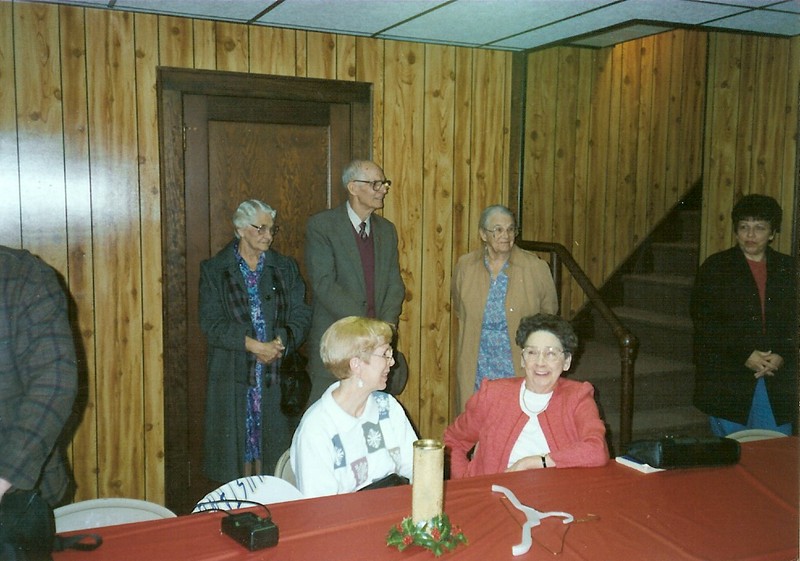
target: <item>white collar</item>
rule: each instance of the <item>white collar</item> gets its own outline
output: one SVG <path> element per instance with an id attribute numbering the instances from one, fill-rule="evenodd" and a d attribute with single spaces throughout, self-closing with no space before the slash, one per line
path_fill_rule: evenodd
<path id="1" fill-rule="evenodd" d="M 350 204 L 347 200 L 346 205 L 348 216 L 354 228 L 357 232 L 360 230 L 361 218 L 355 213 Z M 366 232 L 369 236 L 371 229 L 371 215 L 365 220 L 366 224 Z"/>

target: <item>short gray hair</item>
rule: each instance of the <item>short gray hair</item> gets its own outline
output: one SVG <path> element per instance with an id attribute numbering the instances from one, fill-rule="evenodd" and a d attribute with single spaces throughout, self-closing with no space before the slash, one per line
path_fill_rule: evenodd
<path id="1" fill-rule="evenodd" d="M 479 220 L 479 228 L 485 230 L 486 230 L 489 217 L 496 212 L 509 217 L 514 221 L 514 225 L 516 226 L 516 218 L 513 212 L 507 207 L 503 205 L 492 205 L 485 208 L 481 213 Z"/>
<path id="2" fill-rule="evenodd" d="M 342 185 L 344 189 L 347 189 L 347 185 L 352 181 L 357 178 L 361 169 L 364 165 L 374 163 L 369 160 L 365 160 L 355 159 L 348 163 L 344 168 L 342 174 Z"/>
<path id="3" fill-rule="evenodd" d="M 268 214 L 275 220 L 277 211 L 267 204 L 262 201 L 255 199 L 250 199 L 241 203 L 233 214 L 232 220 L 234 227 L 234 233 L 238 240 L 240 237 L 238 230 L 252 224 L 257 214 L 261 212 Z"/>

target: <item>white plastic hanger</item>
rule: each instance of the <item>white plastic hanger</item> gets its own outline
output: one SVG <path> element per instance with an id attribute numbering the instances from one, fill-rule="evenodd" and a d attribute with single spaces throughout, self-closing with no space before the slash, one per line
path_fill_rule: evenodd
<path id="1" fill-rule="evenodd" d="M 517 498 L 514 493 L 505 487 L 497 485 L 492 485 L 492 492 L 502 492 L 513 506 L 522 512 L 526 517 L 526 521 L 522 527 L 522 538 L 521 543 L 512 546 L 512 554 L 515 556 L 523 555 L 528 552 L 532 544 L 531 532 L 533 527 L 540 525 L 541 519 L 553 516 L 564 517 L 563 524 L 571 523 L 574 519 L 571 514 L 564 512 L 540 512 L 532 508 L 522 504 Z"/>

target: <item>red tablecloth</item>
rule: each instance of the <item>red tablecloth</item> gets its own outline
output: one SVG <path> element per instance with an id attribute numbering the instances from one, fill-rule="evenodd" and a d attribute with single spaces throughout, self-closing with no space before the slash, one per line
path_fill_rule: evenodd
<path id="1" fill-rule="evenodd" d="M 612 462 L 604 468 L 551 469 L 473 478 L 445 483 L 445 510 L 453 522 L 462 527 L 470 543 L 442 557 L 446 559 L 493 561 L 517 559 L 580 561 L 652 560 L 785 561 L 798 559 L 798 438 L 792 437 L 743 444 L 741 462 L 731 467 L 690 469 L 644 474 Z M 401 487 L 272 505 L 271 512 L 281 534 L 278 546 L 251 553 L 220 532 L 220 520 L 225 514 L 216 512 L 97 529 L 106 542 L 95 552 L 65 552 L 54 554 L 55 561 L 268 560 L 294 561 L 335 560 L 412 560 L 434 559 L 429 551 L 413 546 L 402 553 L 384 544 L 389 527 L 411 513 L 411 487 Z M 533 530 L 534 543 L 528 555 L 513 557 L 510 547 L 520 541 L 522 515 L 499 494 L 490 492 L 492 483 L 510 488 L 523 504 L 541 511 L 565 511 L 574 515 L 576 522 L 564 526 L 559 519 L 549 518 Z"/>

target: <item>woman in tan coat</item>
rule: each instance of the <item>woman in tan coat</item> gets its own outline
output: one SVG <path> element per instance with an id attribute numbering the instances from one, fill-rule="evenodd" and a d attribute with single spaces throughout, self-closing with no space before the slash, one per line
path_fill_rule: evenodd
<path id="1" fill-rule="evenodd" d="M 516 222 L 513 213 L 506 206 L 495 205 L 485 208 L 480 216 L 479 231 L 483 247 L 461 257 L 456 265 L 451 282 L 451 291 L 454 309 L 459 320 L 456 372 L 457 382 L 456 413 L 462 412 L 466 402 L 483 380 L 525 375 L 520 366 L 512 357 L 512 344 L 518 324 L 523 317 L 542 312 L 554 314 L 558 311 L 557 293 L 548 265 L 536 255 L 515 246 Z"/>

